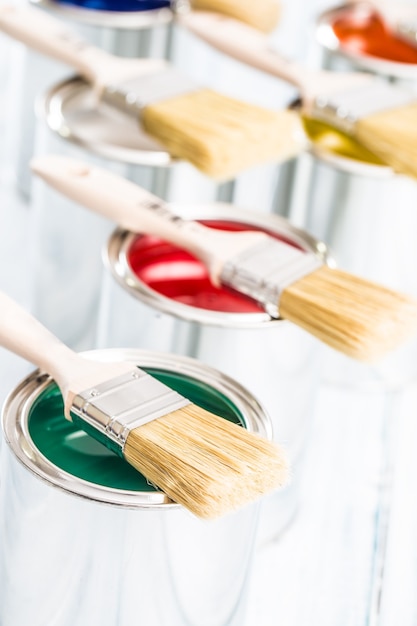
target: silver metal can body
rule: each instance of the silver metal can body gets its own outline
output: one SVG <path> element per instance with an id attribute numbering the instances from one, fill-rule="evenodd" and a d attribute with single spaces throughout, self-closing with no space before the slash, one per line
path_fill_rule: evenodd
<path id="1" fill-rule="evenodd" d="M 275 437 L 287 450 L 292 468 L 292 479 L 289 486 L 267 499 L 264 508 L 262 538 L 267 540 L 277 536 L 293 517 L 297 506 L 297 492 L 304 447 L 308 439 L 319 375 L 320 343 L 298 327 L 282 320 L 273 320 L 265 313 L 228 313 L 191 306 L 161 295 L 138 278 L 131 269 L 127 257 L 132 245 L 137 238 L 134 234 L 116 229 L 103 253 L 109 272 L 104 278 L 98 333 L 98 346 L 127 347 L 140 347 L 191 356 L 232 376 L 258 397 L 265 406 L 272 419 Z M 289 225 L 287 221 L 276 216 L 258 214 L 226 204 L 217 203 L 203 206 L 176 206 L 174 210 L 184 216 L 212 220 L 224 220 L 281 234 L 307 250 L 311 250 L 326 259 L 326 247 Z"/>
<path id="2" fill-rule="evenodd" d="M 42 626 L 100 623 L 104 626 L 183 626 L 188 623 L 203 626 L 240 626 L 244 623 L 245 603 L 258 517 L 259 502 L 213 522 L 199 520 L 154 489 L 142 491 L 104 486 L 88 478 L 84 464 L 95 463 L 100 454 L 119 459 L 81 431 L 65 436 L 56 419 L 66 422 L 58 410 L 51 419 L 42 403 L 42 393 L 52 393 L 50 402 L 55 403 L 50 377 L 35 372 L 22 381 L 10 394 L 3 410 L 3 426 L 8 447 L 2 457 L 0 545 L 0 620 L 2 624 Z M 223 375 L 192 360 L 142 351 L 95 351 L 94 358 L 102 360 L 128 360 L 142 367 L 150 367 L 186 378 L 191 386 L 196 384 L 199 394 L 214 393 L 219 411 L 224 411 L 226 401 L 237 411 L 248 429 L 270 438 L 271 432 L 269 419 L 257 401 L 239 385 Z M 44 443 L 36 432 L 37 419 L 49 422 L 47 428 L 52 428 L 55 444 Z M 71 466 L 60 464 L 69 451 Z M 54 446 L 58 454 L 59 465 L 52 460 Z"/>

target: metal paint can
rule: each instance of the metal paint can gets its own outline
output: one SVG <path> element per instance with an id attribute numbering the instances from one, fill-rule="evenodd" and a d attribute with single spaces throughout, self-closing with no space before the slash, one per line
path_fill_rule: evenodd
<path id="1" fill-rule="evenodd" d="M 297 507 L 297 493 L 304 448 L 308 438 L 319 374 L 319 342 L 298 327 L 283 320 L 274 320 L 255 304 L 239 295 L 212 286 L 202 265 L 185 253 L 159 240 L 116 229 L 104 250 L 105 263 L 109 271 L 105 276 L 100 307 L 98 346 L 135 347 L 164 351 L 193 357 L 230 375 L 261 399 L 272 419 L 275 436 L 286 447 L 293 470 L 291 484 L 265 501 L 261 535 L 265 540 L 278 536 L 293 517 Z M 198 219 L 218 227 L 233 229 L 261 229 L 302 249 L 314 252 L 326 261 L 328 251 L 325 245 L 290 225 L 284 218 L 243 210 L 229 204 L 215 203 L 208 205 L 176 205 L 174 210 L 184 217 Z"/>
<path id="2" fill-rule="evenodd" d="M 36 371 L 24 379 L 9 395 L 4 406 L 2 418 L 6 444 L 2 460 L 2 480 L 0 488 L 0 623 L 16 626 L 37 626 L 99 623 L 103 626 L 130 626 L 141 624 L 148 626 L 183 626 L 188 623 L 203 626 L 241 626 L 243 622 L 260 502 L 250 505 L 235 513 L 211 522 L 199 520 L 152 487 L 133 468 L 64 419 L 60 392 L 48 376 Z M 144 368 L 197 403 L 270 439 L 271 422 L 262 407 L 249 392 L 227 376 L 192 359 L 137 350 L 105 350 L 92 353 L 99 360 L 127 360 Z"/>

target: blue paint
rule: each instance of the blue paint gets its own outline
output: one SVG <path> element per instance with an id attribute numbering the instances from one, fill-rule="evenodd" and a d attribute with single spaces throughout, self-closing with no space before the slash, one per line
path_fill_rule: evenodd
<path id="1" fill-rule="evenodd" d="M 170 0 L 55 0 L 60 4 L 82 7 L 87 9 L 109 11 L 133 11 L 131 12 L 154 10 L 170 7 L 171 3 Z"/>

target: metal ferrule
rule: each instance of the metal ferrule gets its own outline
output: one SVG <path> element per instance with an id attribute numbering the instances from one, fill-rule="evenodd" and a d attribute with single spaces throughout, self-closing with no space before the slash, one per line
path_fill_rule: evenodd
<path id="1" fill-rule="evenodd" d="M 386 110 L 402 107 L 416 101 L 416 95 L 382 81 L 373 78 L 369 83 L 324 97 L 320 97 L 315 100 L 312 112 L 313 116 L 350 134 L 354 133 L 354 126 L 358 120 Z"/>
<path id="2" fill-rule="evenodd" d="M 159 71 L 143 75 L 127 81 L 108 86 L 104 91 L 102 97 L 105 102 L 117 108 L 122 109 L 131 114 L 136 116 L 140 116 L 143 109 L 148 106 L 155 103 L 177 97 L 198 90 L 199 87 L 193 79 L 179 72 L 174 68 L 168 67 Z"/>
<path id="3" fill-rule="evenodd" d="M 75 397 L 71 410 L 77 416 L 116 443 L 123 450 L 127 437 L 131 431 L 147 423 L 190 404 L 188 400 L 162 383 L 138 368 L 132 368 L 132 372 L 115 378 L 95 387 L 87 389 Z"/>
<path id="4" fill-rule="evenodd" d="M 279 318 L 279 301 L 283 290 L 298 280 L 311 273 L 323 265 L 316 255 L 302 251 L 290 245 L 271 238 L 271 241 L 257 245 L 225 263 L 220 278 L 221 282 L 242 293 L 249 295 L 263 305 L 270 317 Z"/>

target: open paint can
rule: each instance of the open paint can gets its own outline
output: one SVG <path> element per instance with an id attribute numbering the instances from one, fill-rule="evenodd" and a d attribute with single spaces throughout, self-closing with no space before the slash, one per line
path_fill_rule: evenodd
<path id="1" fill-rule="evenodd" d="M 400 82 L 415 90 L 417 74 L 417 44 L 397 34 L 384 22 L 383 17 L 374 10 L 371 3 L 363 2 L 358 2 L 334 8 L 326 11 L 319 16 L 316 25 L 316 38 L 325 52 L 325 63 L 329 69 L 359 69 L 370 72 L 395 82 Z"/>
<path id="2" fill-rule="evenodd" d="M 116 229 L 104 250 L 105 263 L 109 271 L 105 278 L 100 309 L 98 346 L 127 347 L 140 347 L 191 356 L 230 375 L 261 399 L 272 419 L 275 437 L 286 447 L 293 470 L 291 484 L 277 494 L 265 499 L 261 534 L 266 540 L 278 536 L 294 515 L 298 502 L 297 493 L 305 444 L 308 439 L 319 375 L 318 359 L 320 343 L 297 326 L 280 319 L 273 319 L 254 302 L 236 293 L 213 287 L 204 268 L 195 258 L 167 243 L 155 238 Z M 215 203 L 208 205 L 176 205 L 174 210 L 184 218 L 198 219 L 211 226 L 232 230 L 262 230 L 303 250 L 312 251 L 325 261 L 328 252 L 325 245 L 293 227 L 283 218 L 243 210 L 229 204 Z"/>
<path id="3" fill-rule="evenodd" d="M 78 429 L 64 418 L 62 398 L 51 378 L 37 371 L 27 377 L 10 393 L 3 409 L 2 420 L 6 443 L 2 461 L 2 479 L 0 487 L 0 623 L 16 626 L 65 626 L 94 623 L 104 626 L 183 626 L 188 623 L 206 626 L 241 626 L 245 621 L 245 609 L 260 502 L 249 505 L 237 512 L 213 521 L 202 521 L 168 499 L 122 459 Z M 100 361 L 126 360 L 146 370 L 199 405 L 268 438 L 272 435 L 270 422 L 263 408 L 248 391 L 226 376 L 191 359 L 137 350 L 107 350 L 90 353 Z"/>

